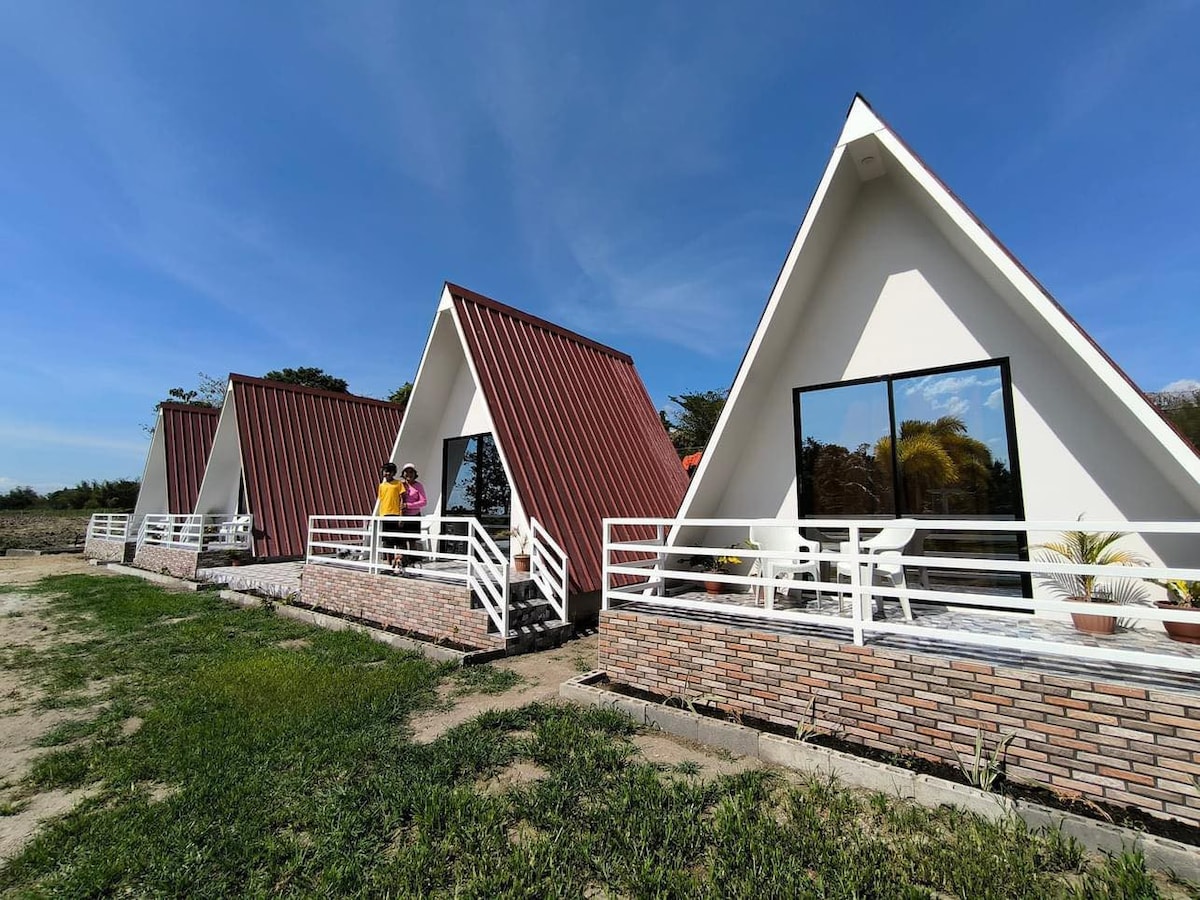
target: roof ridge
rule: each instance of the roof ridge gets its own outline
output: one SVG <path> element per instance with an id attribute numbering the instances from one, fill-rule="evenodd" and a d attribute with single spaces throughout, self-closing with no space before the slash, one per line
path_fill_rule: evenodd
<path id="1" fill-rule="evenodd" d="M 165 409 L 199 413 L 204 414 L 220 414 L 220 405 L 212 406 L 186 403 L 175 401 L 166 401 L 158 404 L 158 410 L 164 410 Z"/>
<path id="2" fill-rule="evenodd" d="M 448 281 L 444 284 L 455 299 L 469 301 L 489 308 L 499 313 L 549 331 L 574 342 L 591 348 L 633 365 L 633 359 L 629 354 L 604 344 L 550 321 Z"/>
<path id="3" fill-rule="evenodd" d="M 235 373 L 230 373 L 229 380 L 234 382 L 250 384 L 283 390 L 363 403 L 378 405 L 400 409 L 404 409 L 403 405 L 376 398 L 368 397 L 347 392 L 339 392 L 302 385 Z"/>

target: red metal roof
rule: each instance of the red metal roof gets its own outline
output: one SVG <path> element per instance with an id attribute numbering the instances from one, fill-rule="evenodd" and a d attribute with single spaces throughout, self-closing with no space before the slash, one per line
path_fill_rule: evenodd
<path id="1" fill-rule="evenodd" d="M 234 374 L 230 376 L 235 395 L 247 507 L 255 519 L 254 555 L 262 557 L 300 557 L 305 551 L 308 515 L 372 514 L 380 464 L 389 458 L 404 413 L 401 407 L 382 401 Z"/>
<path id="2" fill-rule="evenodd" d="M 217 408 L 182 404 L 164 403 L 160 405 L 166 463 L 168 512 L 172 514 L 188 514 L 193 513 L 221 411 Z"/>
<path id="3" fill-rule="evenodd" d="M 496 428 L 496 438 L 508 462 L 526 515 L 536 518 L 569 554 L 572 592 L 590 592 L 601 588 L 602 520 L 607 517 L 674 517 L 689 483 L 655 408 L 629 356 L 550 323 L 450 283 L 449 289 Z"/>

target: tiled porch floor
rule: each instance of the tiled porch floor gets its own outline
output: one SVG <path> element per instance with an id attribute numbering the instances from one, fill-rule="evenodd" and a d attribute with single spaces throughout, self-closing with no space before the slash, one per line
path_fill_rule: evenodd
<path id="1" fill-rule="evenodd" d="M 1093 635 L 1075 630 L 1072 623 L 1024 614 L 974 610 L 912 601 L 914 623 L 928 629 L 951 630 L 1057 642 L 1063 644 L 1145 652 L 1200 660 L 1200 646 L 1171 640 L 1159 626 L 1123 628 L 1120 620 L 1114 635 Z M 1102 678 L 1152 687 L 1200 693 L 1200 675 L 1074 658 L 1064 655 L 953 643 L 917 633 L 912 635 L 867 634 L 867 641 L 871 646 L 1034 669 L 1065 675 Z M 621 609 L 719 623 L 740 628 L 769 631 L 848 642 L 850 638 L 849 602 L 840 616 L 836 597 L 826 594 L 820 612 L 845 619 L 846 624 L 810 624 L 741 616 L 724 612 L 674 608 L 657 605 L 652 599 L 623 604 Z M 762 608 L 762 602 L 752 592 L 712 595 L 701 590 L 676 594 L 676 598 Z M 818 612 L 812 591 L 776 598 L 775 609 Z M 890 622 L 905 623 L 898 601 L 884 602 L 884 618 Z"/>
<path id="2" fill-rule="evenodd" d="M 197 580 L 226 585 L 230 589 L 256 593 L 280 599 L 288 599 L 300 596 L 301 577 L 305 564 L 303 560 L 273 563 L 259 563 L 246 565 L 209 568 L 198 570 Z M 464 579 L 467 565 L 459 561 L 432 561 L 418 566 L 412 566 L 405 570 L 406 577 L 443 580 L 446 574 L 458 582 Z M 528 580 L 529 574 L 510 571 L 510 583 L 516 584 Z M 366 571 L 356 568 L 352 571 Z"/>

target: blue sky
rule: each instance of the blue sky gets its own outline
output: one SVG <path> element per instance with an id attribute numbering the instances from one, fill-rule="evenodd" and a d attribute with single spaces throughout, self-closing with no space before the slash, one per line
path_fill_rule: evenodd
<path id="1" fill-rule="evenodd" d="M 114 3 L 0 3 L 0 490 L 26 483 L 43 490 L 85 478 L 140 477 L 152 407 L 173 386 L 195 387 L 198 377 L 314 364 L 349 381 L 352 392 L 380 396 L 413 377 L 444 279 L 562 323 L 633 354 L 653 398 L 729 385 L 856 90 L 863 94 L 1143 388 L 1199 379 L 1200 185 L 1194 149 L 1200 141 L 1200 5 L 1194 2 L 916 4 L 467 2 L 446 4 L 361 2 L 159 4 Z"/>

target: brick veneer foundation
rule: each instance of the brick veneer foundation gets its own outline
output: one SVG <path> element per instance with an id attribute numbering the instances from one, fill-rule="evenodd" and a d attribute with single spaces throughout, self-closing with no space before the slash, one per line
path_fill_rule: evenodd
<path id="1" fill-rule="evenodd" d="M 126 542 L 122 540 L 113 540 L 88 537 L 85 543 L 84 552 L 85 557 L 105 562 L 129 563 L 133 560 L 136 548 L 136 542 Z"/>
<path id="2" fill-rule="evenodd" d="M 139 546 L 133 558 L 133 565 L 139 568 L 184 579 L 195 580 L 198 569 L 228 565 L 232 558 L 249 559 L 249 551 L 236 551 L 220 550 L 200 552 L 180 548 L 149 544 Z"/>
<path id="3" fill-rule="evenodd" d="M 489 619 L 485 610 L 471 608 L 470 592 L 464 585 L 437 582 L 424 578 L 408 578 L 369 574 L 332 566 L 307 564 L 304 568 L 301 584 L 301 603 L 315 608 L 380 625 L 480 649 L 504 649 L 505 643 L 502 635 L 488 631 Z"/>
<path id="4" fill-rule="evenodd" d="M 1016 733 L 1006 755 L 1008 777 L 1097 801 L 1138 808 L 1150 814 L 1200 826 L 1200 787 L 1192 780 L 1200 774 L 1200 692 L 1159 690 L 896 650 L 845 645 L 832 640 L 631 611 L 611 610 L 600 615 L 599 664 L 612 680 L 667 696 L 714 695 L 724 708 L 791 726 L 813 714 L 819 726 L 849 740 L 887 751 L 910 752 L 958 766 L 959 755 L 971 757 L 978 728 L 983 730 L 989 751 L 1001 734 Z"/>

